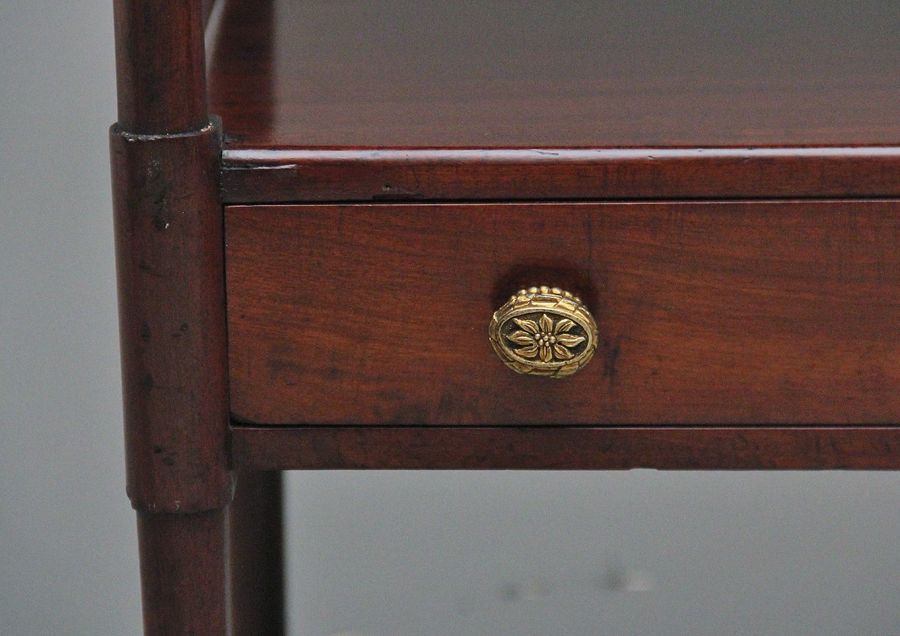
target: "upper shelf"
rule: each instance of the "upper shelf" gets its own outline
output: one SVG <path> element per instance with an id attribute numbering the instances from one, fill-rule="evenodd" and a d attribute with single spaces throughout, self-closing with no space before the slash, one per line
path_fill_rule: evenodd
<path id="1" fill-rule="evenodd" d="M 566 0 L 562 2 L 443 2 L 416 0 L 369 1 L 227 0 L 210 36 L 210 109 L 222 117 L 229 149 L 380 147 L 384 148 L 479 148 L 841 146 L 900 144 L 900 2 L 889 0 L 826 3 L 819 0 L 732 0 L 728 2 L 639 0 L 622 3 Z"/>

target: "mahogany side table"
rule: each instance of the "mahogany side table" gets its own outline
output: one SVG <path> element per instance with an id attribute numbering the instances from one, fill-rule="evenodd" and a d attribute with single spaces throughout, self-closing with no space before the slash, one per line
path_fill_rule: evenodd
<path id="1" fill-rule="evenodd" d="M 898 469 L 900 462 L 900 36 L 895 0 L 866 0 L 846 6 L 815 3 L 578 3 L 293 2 L 289 0 L 115 0 L 119 118 L 111 131 L 129 495 L 138 514 L 145 628 L 147 634 L 279 633 L 282 629 L 280 471 L 295 469 Z"/>

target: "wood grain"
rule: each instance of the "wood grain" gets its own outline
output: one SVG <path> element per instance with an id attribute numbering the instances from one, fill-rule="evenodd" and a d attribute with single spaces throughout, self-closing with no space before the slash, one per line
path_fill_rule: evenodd
<path id="1" fill-rule="evenodd" d="M 226 590 L 224 513 L 221 509 L 194 514 L 180 514 L 138 513 L 138 534 L 141 559 L 141 582 L 143 606 L 144 634 L 148 636 L 172 636 L 176 635 L 219 636 L 227 633 L 225 602 Z"/>
<path id="2" fill-rule="evenodd" d="M 217 187 L 219 133 L 211 124 L 199 132 L 168 136 L 139 136 L 114 127 L 111 133 L 120 333 L 129 497 L 137 509 L 155 512 L 194 512 L 223 507 L 231 499 L 232 483 L 228 468 L 226 442 L 228 414 L 222 216 Z"/>
<path id="3" fill-rule="evenodd" d="M 223 199 L 235 203 L 280 202 L 540 200 L 704 199 L 862 197 L 900 196 L 900 147 L 845 147 L 841 148 L 641 149 L 437 149 L 375 150 L 363 149 L 339 149 L 224 150 L 223 156 Z"/>
<path id="4" fill-rule="evenodd" d="M 209 75 L 211 110 L 223 117 L 229 147 L 251 149 L 331 147 L 406 148 L 664 147 L 885 145 L 900 143 L 900 5 L 894 0 L 863 0 L 851 3 L 824 3 L 813 0 L 708 3 L 694 0 L 668 4 L 645 0 L 622 3 L 597 3 L 578 0 L 457 3 L 413 0 L 318 2 L 228 0 L 228 4 L 248 10 L 226 11 Z M 268 19 L 271 6 L 277 19 Z"/>
<path id="5" fill-rule="evenodd" d="M 203 32 L 204 9 L 202 1 L 115 0 L 119 120 L 110 133 L 122 365 L 128 495 L 138 512 L 144 634 L 227 634 L 225 507 L 233 495 L 226 438 L 227 430 L 222 214 L 219 192 L 220 129 L 210 122 L 206 107 Z"/>
<path id="6" fill-rule="evenodd" d="M 231 607 L 231 633 L 235 636 L 252 636 L 259 634 L 278 636 L 284 634 L 284 572 L 282 476 L 280 472 L 264 472 L 245 470 L 238 473 L 234 499 L 228 509 L 228 555 Z"/>
<path id="7" fill-rule="evenodd" d="M 199 130 L 208 124 L 203 37 L 204 12 L 201 0 L 114 0 L 118 109 L 118 124 L 131 134 L 165 134 Z"/>
<path id="8" fill-rule="evenodd" d="M 900 205 L 896 202 L 830 202 L 709 202 L 705 203 L 229 206 L 226 211 L 229 350 L 232 415 L 240 421 L 276 425 L 307 424 L 397 425 L 800 424 L 894 424 L 900 421 L 900 252 Z M 558 381 L 517 376 L 495 359 L 485 332 L 492 312 L 517 289 L 535 284 L 556 285 L 582 296 L 600 325 L 601 344 L 593 362 L 573 377 Z"/>
<path id="9" fill-rule="evenodd" d="M 463 469 L 618 470 L 638 468 L 674 469 L 799 470 L 822 469 L 900 469 L 900 427 L 876 428 L 666 427 L 490 427 L 342 427 L 320 426 L 296 427 L 258 427 L 237 425 L 232 428 L 235 464 L 248 469 Z"/>

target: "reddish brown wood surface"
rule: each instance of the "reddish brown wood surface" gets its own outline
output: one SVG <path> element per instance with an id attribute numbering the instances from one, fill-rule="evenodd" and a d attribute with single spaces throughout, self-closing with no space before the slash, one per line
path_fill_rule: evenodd
<path id="1" fill-rule="evenodd" d="M 195 133 L 160 137 L 135 136 L 114 127 L 111 137 L 122 364 L 129 496 L 135 508 L 157 512 L 192 512 L 221 507 L 231 499 L 231 482 L 226 457 L 227 408 L 222 223 L 217 187 L 218 130 L 211 126 Z"/>
<path id="2" fill-rule="evenodd" d="M 141 559 L 141 577 L 143 602 L 144 632 L 147 636 L 172 636 L 176 635 L 219 636 L 226 634 L 226 595 L 224 513 L 220 510 L 194 514 L 164 514 L 138 513 L 138 528 Z"/>
<path id="3" fill-rule="evenodd" d="M 274 87 L 274 70 L 272 66 L 272 54 L 275 40 L 269 36 L 276 26 L 274 22 L 274 3 L 270 0 L 235 1 L 217 0 L 221 4 L 219 18 L 216 23 L 210 24 L 206 39 L 210 46 L 208 57 L 210 84 L 210 94 L 220 95 L 227 84 L 231 84 L 239 76 L 244 78 L 250 101 L 245 106 L 257 111 L 257 126 L 269 126 L 272 114 L 259 111 L 253 104 L 272 99 Z M 237 39 L 242 43 L 243 53 L 235 57 L 228 54 Z M 213 99 L 216 109 L 224 105 Z M 229 108 L 237 108 L 242 105 L 234 102 Z M 213 108 L 212 113 L 219 113 Z"/>
<path id="4" fill-rule="evenodd" d="M 160 134 L 198 130 L 208 123 L 203 40 L 203 3 L 199 0 L 116 0 L 114 4 L 116 35 L 116 62 L 118 86 L 118 124 L 131 134 Z"/>
<path id="5" fill-rule="evenodd" d="M 225 120 L 223 196 L 230 203 L 337 201 L 873 197 L 900 196 L 900 81 L 896 61 L 900 56 L 896 3 L 873 0 L 849 7 L 816 3 L 728 3 L 715 9 L 690 3 L 667 7 L 648 2 L 593 6 L 568 2 L 553 5 L 484 3 L 465 5 L 402 2 L 296 3 L 285 0 L 228 0 L 225 5 L 210 65 L 211 104 Z"/>
<path id="6" fill-rule="evenodd" d="M 900 469 L 900 428 L 787 428 L 753 427 L 710 428 L 530 427 L 268 427 L 234 426 L 233 431 L 235 464 L 250 469 L 616 469 L 649 468 L 672 469 L 806 470 L 811 469 Z"/>
<path id="7" fill-rule="evenodd" d="M 892 424 L 900 422 L 900 256 L 900 203 L 860 202 L 747 202 L 743 203 L 231 206 L 226 210 L 229 346 L 232 415 L 240 421 L 267 424 L 541 425 L 556 424 Z M 594 361 L 574 377 L 556 381 L 515 375 L 495 358 L 485 333 L 492 312 L 520 287 L 538 284 L 557 285 L 582 296 L 599 323 L 601 343 Z"/>
<path id="8" fill-rule="evenodd" d="M 282 473 L 245 470 L 238 473 L 234 500 L 228 509 L 228 541 L 232 635 L 237 636 L 253 636 L 259 634 L 278 636 L 284 633 L 284 597 L 282 483 Z"/>
<path id="9" fill-rule="evenodd" d="M 227 396 L 222 215 L 219 187 L 221 142 L 219 128 L 210 123 L 206 105 L 203 23 L 207 16 L 202 0 L 115 0 L 118 99 L 118 120 L 110 135 L 119 303 L 128 493 L 138 515 L 145 634 L 228 634 L 224 508 L 233 495 L 227 446 Z"/>
<path id="10" fill-rule="evenodd" d="M 386 150 L 346 149 L 224 150 L 223 195 L 226 202 L 369 201 L 439 200 L 694 199 L 869 197 L 900 196 L 900 147 L 837 148 L 645 149 L 578 149 Z"/>
<path id="11" fill-rule="evenodd" d="M 222 116 L 231 148 L 265 149 L 289 147 L 468 147 L 472 148 L 847 145 L 900 143 L 900 5 L 894 0 L 866 0 L 850 3 L 747 1 L 661 3 L 651 0 L 622 3 L 524 2 L 438 3 L 413 0 L 321 2 L 227 0 L 247 10 L 226 11 L 210 72 L 211 111 Z M 270 5 L 278 19 L 268 19 Z"/>

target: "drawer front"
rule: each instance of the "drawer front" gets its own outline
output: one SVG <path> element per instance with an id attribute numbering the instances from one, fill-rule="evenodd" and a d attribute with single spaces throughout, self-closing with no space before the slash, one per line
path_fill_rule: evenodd
<path id="1" fill-rule="evenodd" d="M 895 424 L 900 419 L 900 205 L 893 201 L 782 202 L 461 204 L 229 206 L 225 211 L 231 404 L 236 420 L 268 424 L 544 425 L 653 424 Z M 558 286 L 580 296 L 599 326 L 594 359 L 571 377 L 556 379 L 516 374 L 499 360 L 487 338 L 491 315 L 519 289 L 536 285 Z"/>

